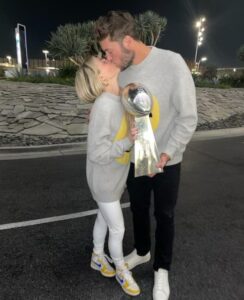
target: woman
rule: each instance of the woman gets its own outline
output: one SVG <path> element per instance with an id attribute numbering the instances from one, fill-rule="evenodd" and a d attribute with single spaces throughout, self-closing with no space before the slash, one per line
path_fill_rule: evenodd
<path id="1" fill-rule="evenodd" d="M 90 114 L 89 121 L 87 147 L 87 159 L 86 172 L 88 184 L 94 199 L 97 203 L 98 207 L 98 212 L 93 231 L 93 242 L 94 246 L 91 261 L 91 267 L 96 270 L 106 277 L 111 277 L 115 276 L 118 282 L 126 293 L 133 296 L 139 295 L 140 290 L 131 273 L 126 266 L 123 257 L 122 243 L 124 234 L 124 223 L 122 211 L 120 204 L 120 199 L 125 187 L 125 184 L 129 169 L 129 151 L 133 145 L 133 141 L 137 133 L 135 127 L 128 131 L 125 114 L 120 99 L 120 94 L 121 90 L 118 83 L 118 77 L 120 69 L 110 62 L 100 58 L 93 56 L 86 60 L 77 72 L 75 82 L 77 94 L 81 100 L 86 101 L 94 102 Z M 108 248 L 115 267 L 115 269 L 110 265 L 104 252 L 104 246 L 107 229 L 109 230 Z"/>

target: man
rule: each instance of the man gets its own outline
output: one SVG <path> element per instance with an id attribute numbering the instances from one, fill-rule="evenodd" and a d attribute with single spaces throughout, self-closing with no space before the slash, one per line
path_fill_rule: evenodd
<path id="1" fill-rule="evenodd" d="M 96 23 L 96 34 L 101 47 L 108 59 L 121 68 L 120 84 L 123 88 L 127 83 L 138 82 L 146 86 L 153 96 L 153 106 L 151 116 L 151 122 L 160 155 L 160 160 L 157 166 L 163 169 L 164 173 L 154 174 L 134 178 L 134 164 L 132 160 L 127 181 L 127 185 L 130 198 L 133 219 L 135 246 L 134 251 L 125 258 L 130 270 L 138 265 L 149 261 L 151 257 L 150 250 L 151 246 L 150 231 L 150 213 L 149 215 L 151 193 L 153 190 L 154 198 L 154 214 L 156 221 L 154 267 L 154 277 L 153 300 L 167 300 L 170 293 L 168 275 L 172 261 L 174 233 L 174 214 L 180 179 L 180 169 L 183 153 L 195 130 L 197 123 L 197 116 L 195 92 L 194 84 L 189 69 L 180 55 L 170 51 L 147 46 L 138 39 L 133 18 L 128 12 L 112 11 L 105 16 L 99 18 Z"/>

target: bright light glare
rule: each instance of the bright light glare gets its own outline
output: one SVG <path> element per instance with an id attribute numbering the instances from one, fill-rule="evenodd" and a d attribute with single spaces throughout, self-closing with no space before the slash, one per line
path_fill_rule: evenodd
<path id="1" fill-rule="evenodd" d="M 201 22 L 197 21 L 199 22 L 196 22 L 196 26 L 197 28 L 201 26 Z"/>

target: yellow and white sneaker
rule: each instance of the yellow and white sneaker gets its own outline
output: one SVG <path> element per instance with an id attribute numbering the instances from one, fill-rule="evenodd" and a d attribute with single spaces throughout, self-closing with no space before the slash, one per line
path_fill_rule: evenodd
<path id="1" fill-rule="evenodd" d="M 136 296 L 140 294 L 140 289 L 136 282 L 132 276 L 132 273 L 128 270 L 126 266 L 124 266 L 124 268 L 116 270 L 116 279 L 121 286 L 124 292 L 129 295 L 132 296 Z"/>
<path id="2" fill-rule="evenodd" d="M 114 277 L 116 273 L 114 268 L 110 265 L 111 260 L 109 259 L 107 255 L 104 254 L 98 255 L 93 252 L 92 254 L 91 263 L 90 265 L 92 269 L 99 271 L 105 277 Z"/>

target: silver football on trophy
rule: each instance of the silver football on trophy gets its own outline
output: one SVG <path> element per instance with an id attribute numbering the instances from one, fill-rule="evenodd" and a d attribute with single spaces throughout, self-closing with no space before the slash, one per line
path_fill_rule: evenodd
<path id="1" fill-rule="evenodd" d="M 139 83 L 131 83 L 129 84 L 123 88 L 122 95 L 122 102 L 127 112 L 137 117 L 148 115 L 150 114 L 152 106 L 152 97 L 150 93 L 147 89 L 146 87 Z"/>

